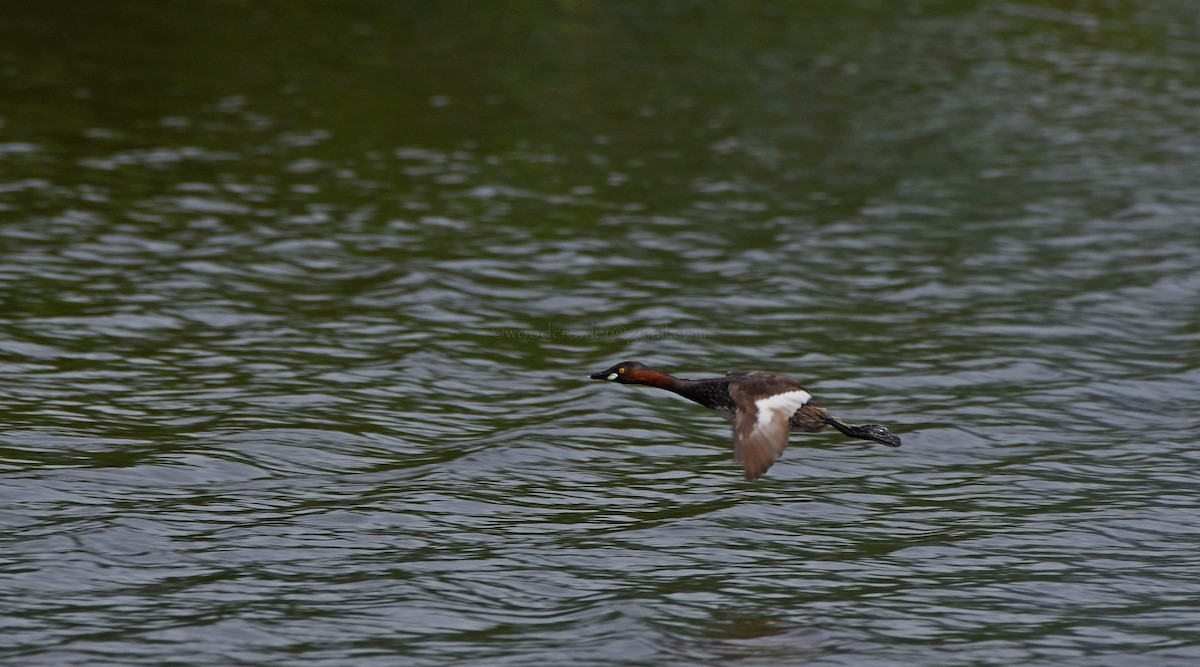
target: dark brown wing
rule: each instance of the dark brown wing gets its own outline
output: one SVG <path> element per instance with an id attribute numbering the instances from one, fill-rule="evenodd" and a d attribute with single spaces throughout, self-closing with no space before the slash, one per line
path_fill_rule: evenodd
<path id="1" fill-rule="evenodd" d="M 729 393 L 737 407 L 737 419 L 733 428 L 734 460 L 743 464 L 746 481 L 752 481 L 763 475 L 782 454 L 787 444 L 790 416 L 811 398 L 810 394 L 785 378 L 764 378 L 760 381 L 746 381 L 730 383 Z"/>

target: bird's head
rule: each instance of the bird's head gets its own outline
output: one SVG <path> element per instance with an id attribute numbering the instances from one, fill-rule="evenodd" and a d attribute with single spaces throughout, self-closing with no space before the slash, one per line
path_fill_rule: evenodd
<path id="1" fill-rule="evenodd" d="M 637 376 L 638 372 L 649 370 L 648 366 L 636 361 L 626 361 L 614 365 L 603 371 L 591 374 L 590 379 L 610 381 L 625 384 L 634 384 L 638 383 Z"/>

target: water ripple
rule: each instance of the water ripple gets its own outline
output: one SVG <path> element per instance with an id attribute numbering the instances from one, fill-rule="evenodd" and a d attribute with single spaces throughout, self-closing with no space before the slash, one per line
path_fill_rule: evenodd
<path id="1" fill-rule="evenodd" d="M 160 664 L 188 654 L 199 664 L 914 664 L 1191 664 L 1197 657 L 1196 463 L 1200 261 L 1197 245 L 1195 40 L 1158 12 L 1053 11 L 988 4 L 964 13 L 866 11 L 817 16 L 793 7 L 752 46 L 699 47 L 677 30 L 680 48 L 709 54 L 703 76 L 654 60 L 613 69 L 622 94 L 577 100 L 579 79 L 613 92 L 563 48 L 539 78 L 480 66 L 456 85 L 401 71 L 373 32 L 385 26 L 325 16 L 360 43 L 283 80 L 353 79 L 376 96 L 327 105 L 292 89 L 224 96 L 154 84 L 156 104 L 108 97 L 110 87 L 57 81 L 77 69 L 53 59 L 33 77 L 22 39 L 1 56 L 0 197 L 2 414 L 5 660 L 49 664 Z M 827 434 L 800 435 L 765 479 L 746 485 L 732 459 L 728 423 L 666 392 L 587 381 L 588 373 L 632 357 L 694 378 L 754 367 L 790 373 L 845 419 L 886 423 L 905 438 L 899 451 Z M 603 17 L 548 18 L 536 41 L 585 40 Z M 89 119 L 31 120 L 100 95 Z M 222 65 L 221 91 L 256 86 Z M 471 34 L 466 16 L 447 23 L 429 35 Z M 622 36 L 660 24 L 639 8 Z M 413 82 L 421 100 L 393 99 L 395 81 Z M 871 35 L 866 49 L 830 35 Z M 483 80 L 510 89 L 472 97 Z M 488 34 L 528 34 L 507 21 Z M 373 67 L 388 79 L 356 81 Z"/>

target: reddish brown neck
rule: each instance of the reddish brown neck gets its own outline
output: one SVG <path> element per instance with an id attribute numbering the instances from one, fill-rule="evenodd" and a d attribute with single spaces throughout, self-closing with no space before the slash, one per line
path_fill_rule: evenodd
<path id="1" fill-rule="evenodd" d="M 657 370 L 651 369 L 631 370 L 628 375 L 628 382 L 638 384 L 671 390 L 675 390 L 680 382 L 679 379 Z"/>

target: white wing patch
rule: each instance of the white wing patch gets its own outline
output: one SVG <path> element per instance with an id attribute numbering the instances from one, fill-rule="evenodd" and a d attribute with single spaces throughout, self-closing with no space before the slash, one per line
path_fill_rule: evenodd
<path id="1" fill-rule="evenodd" d="M 782 417 L 785 424 L 792 414 L 811 399 L 811 394 L 803 390 L 795 390 L 777 394 L 756 400 L 755 405 L 757 412 L 757 419 L 754 430 L 761 431 L 768 429 L 771 422 L 779 417 L 779 413 L 783 413 Z"/>

